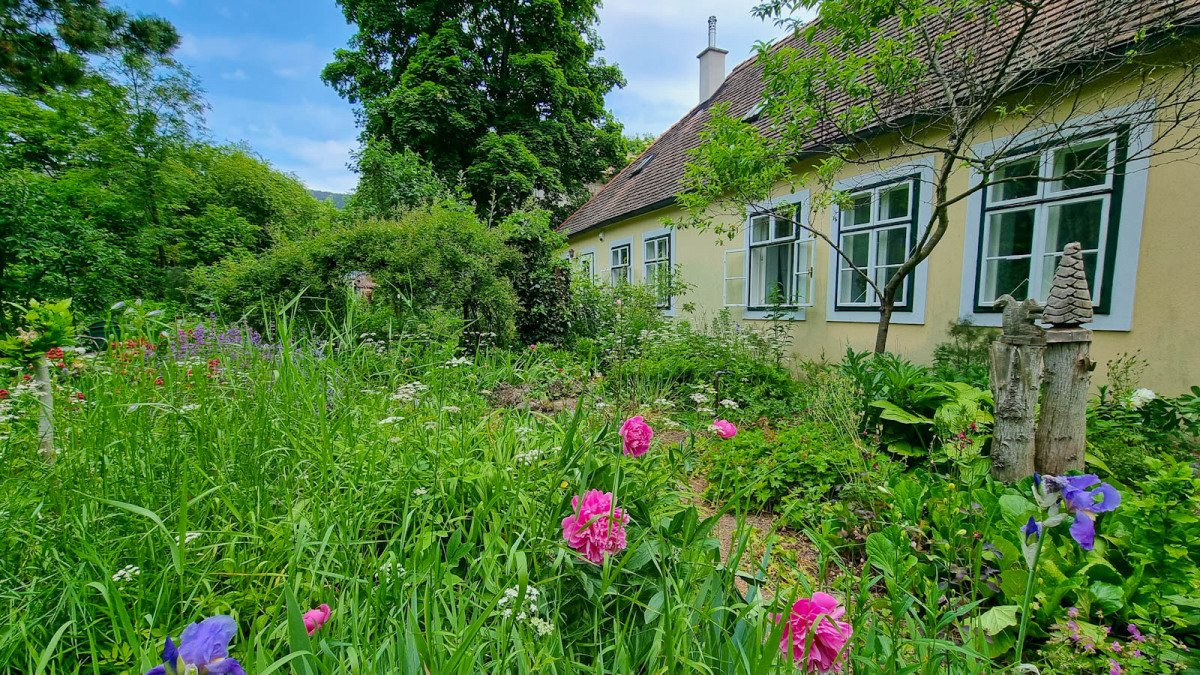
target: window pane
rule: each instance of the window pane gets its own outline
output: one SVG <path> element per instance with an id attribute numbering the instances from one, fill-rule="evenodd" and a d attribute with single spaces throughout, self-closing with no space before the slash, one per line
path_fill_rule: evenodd
<path id="1" fill-rule="evenodd" d="M 840 272 L 839 285 L 839 303 L 846 304 L 865 303 L 867 298 L 867 293 L 869 288 L 865 279 L 853 270 L 845 269 Z"/>
<path id="2" fill-rule="evenodd" d="M 845 226 L 853 226 L 866 224 L 870 222 L 871 218 L 871 193 L 865 193 L 852 197 L 852 206 L 844 212 L 845 222 Z"/>
<path id="3" fill-rule="evenodd" d="M 782 244 L 766 247 L 765 264 L 765 282 L 763 304 L 788 304 L 790 294 L 793 268 L 791 244 Z"/>
<path id="4" fill-rule="evenodd" d="M 1105 184 L 1109 157 L 1109 140 L 1086 143 L 1054 151 L 1053 176 L 1059 179 L 1052 184 L 1055 191 L 1078 189 Z"/>
<path id="5" fill-rule="evenodd" d="M 1038 194 L 1039 183 L 1038 179 L 1039 167 L 1039 157 L 1033 156 L 1008 163 L 996 169 L 994 173 L 994 180 L 1006 180 L 990 188 L 990 201 L 1003 201 L 1034 196 Z"/>
<path id="6" fill-rule="evenodd" d="M 1048 251 L 1060 252 L 1068 243 L 1079 241 L 1084 250 L 1099 248 L 1101 220 L 1105 198 L 1099 198 L 1094 200 L 1049 206 L 1049 219 L 1047 231 Z"/>
<path id="7" fill-rule="evenodd" d="M 774 219 L 774 230 L 773 237 L 777 239 L 780 238 L 792 238 L 794 223 L 789 219 L 790 214 L 785 213 Z"/>
<path id="8" fill-rule="evenodd" d="M 842 238 L 842 247 L 843 251 L 849 258 L 853 265 L 864 269 L 869 263 L 870 232 L 861 233 L 844 235 Z M 839 264 L 843 267 L 849 267 L 845 260 L 841 260 Z"/>
<path id="9" fill-rule="evenodd" d="M 885 220 L 901 218 L 907 218 L 910 214 L 909 203 L 910 186 L 907 182 L 880 193 L 880 219 Z"/>
<path id="10" fill-rule="evenodd" d="M 1044 259 L 1039 292 L 1039 299 L 1048 298 L 1050 288 L 1061 254 L 1060 254 L 1047 255 Z M 1096 265 L 1098 258 L 1097 252 L 1083 252 L 1085 272 L 1089 289 L 1094 303 L 1099 303 L 1098 285 L 1096 279 Z"/>
<path id="11" fill-rule="evenodd" d="M 764 215 L 751 218 L 751 242 L 767 241 L 770 237 L 770 227 L 771 217 Z"/>
<path id="12" fill-rule="evenodd" d="M 1031 254 L 1035 215 L 1035 209 L 1028 209 L 994 214 L 990 215 L 988 239 L 986 244 L 985 255 L 990 257 L 1022 255 Z"/>
<path id="13" fill-rule="evenodd" d="M 897 265 L 903 263 L 907 256 L 908 251 L 907 242 L 907 228 L 896 228 L 892 229 L 879 231 L 876 252 L 876 265 Z"/>
<path id="14" fill-rule="evenodd" d="M 1010 295 L 1019 300 L 1025 300 L 1028 296 L 1029 281 L 1031 258 L 1026 258 L 989 260 L 984 262 L 980 304 L 984 306 L 990 305 L 999 297 L 1006 294 Z"/>

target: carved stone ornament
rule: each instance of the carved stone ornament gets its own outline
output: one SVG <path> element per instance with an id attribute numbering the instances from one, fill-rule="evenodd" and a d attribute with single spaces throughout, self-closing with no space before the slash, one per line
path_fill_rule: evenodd
<path id="1" fill-rule="evenodd" d="M 994 306 L 1003 310 L 1002 319 L 1002 335 L 1000 340 L 1009 344 L 1045 344 L 1045 331 L 1036 324 L 1043 311 L 1035 299 L 1028 299 L 1019 301 L 1009 295 L 1004 295 L 995 301 Z"/>
<path id="2" fill-rule="evenodd" d="M 1043 321 L 1057 328 L 1066 328 L 1075 327 L 1091 322 L 1093 315 L 1091 296 L 1088 286 L 1080 242 L 1073 242 L 1066 245 L 1057 267 L 1043 315 Z"/>

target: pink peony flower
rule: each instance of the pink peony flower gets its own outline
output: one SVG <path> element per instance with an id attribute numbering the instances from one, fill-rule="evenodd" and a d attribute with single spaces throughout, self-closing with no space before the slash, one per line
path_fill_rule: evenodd
<path id="1" fill-rule="evenodd" d="M 710 428 L 720 439 L 727 440 L 735 437 L 738 431 L 737 427 L 732 423 L 726 420 L 716 419 L 710 427 Z"/>
<path id="2" fill-rule="evenodd" d="M 329 619 L 331 615 L 331 610 L 328 604 L 322 604 L 317 607 L 304 613 L 303 617 L 303 621 L 308 634 L 313 635 L 315 631 L 321 628 Z"/>
<path id="3" fill-rule="evenodd" d="M 806 673 L 811 669 L 821 673 L 840 671 L 846 645 L 854 632 L 850 624 L 839 620 L 844 614 L 844 609 L 839 606 L 837 600 L 828 594 L 817 592 L 810 598 L 799 598 L 793 605 L 781 638 L 780 649 L 785 655 L 790 654 L 796 663 L 803 663 L 802 668 Z"/>
<path id="4" fill-rule="evenodd" d="M 638 457 L 646 453 L 654 436 L 653 430 L 644 420 L 643 416 L 636 416 L 625 420 L 619 432 L 623 439 L 623 452 L 632 457 Z"/>
<path id="5" fill-rule="evenodd" d="M 585 494 L 581 504 L 578 494 L 572 500 L 574 514 L 563 519 L 562 524 L 564 538 L 570 547 L 580 552 L 591 562 L 598 565 L 602 564 L 605 555 L 615 553 L 626 548 L 626 535 L 624 527 L 630 520 L 628 515 L 620 508 L 615 508 L 612 494 L 592 489 Z"/>

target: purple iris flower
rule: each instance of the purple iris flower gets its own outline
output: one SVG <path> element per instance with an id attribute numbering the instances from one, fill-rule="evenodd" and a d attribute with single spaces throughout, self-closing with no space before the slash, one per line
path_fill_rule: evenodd
<path id="1" fill-rule="evenodd" d="M 1090 551 L 1094 548 L 1095 534 L 1095 521 L 1098 514 L 1112 511 L 1118 507 L 1121 501 L 1120 493 L 1111 485 L 1103 482 L 1094 474 L 1058 477 L 1034 475 L 1034 494 L 1040 506 L 1051 509 L 1051 517 L 1046 520 L 1045 524 L 1052 527 L 1065 519 L 1068 514 L 1075 514 L 1070 530 L 1071 535 L 1083 550 Z M 1058 513 L 1060 499 L 1067 512 L 1063 514 Z"/>
<path id="2" fill-rule="evenodd" d="M 1042 529 L 1042 525 L 1032 516 L 1031 516 L 1022 531 L 1027 540 L 1031 537 L 1035 538 L 1040 537 Z"/>
<path id="3" fill-rule="evenodd" d="M 145 675 L 180 675 L 186 672 L 201 675 L 247 675 L 237 659 L 228 658 L 228 646 L 238 630 L 235 621 L 229 616 L 217 615 L 189 625 L 182 632 L 178 648 L 168 636 L 163 653 L 163 664 L 150 669 Z"/>

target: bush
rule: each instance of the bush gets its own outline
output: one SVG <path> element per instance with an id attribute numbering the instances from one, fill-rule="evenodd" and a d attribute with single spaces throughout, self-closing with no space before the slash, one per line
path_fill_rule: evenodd
<path id="1" fill-rule="evenodd" d="M 515 251 L 516 262 L 510 276 L 519 301 L 516 317 L 516 328 L 521 341 L 526 344 L 548 343 L 561 344 L 566 340 L 571 327 L 570 315 L 571 295 L 569 263 L 557 254 L 566 244 L 566 238 L 551 228 L 549 211 L 517 212 L 504 219 L 500 227 L 505 243 Z"/>
<path id="2" fill-rule="evenodd" d="M 299 297 L 298 312 L 311 325 L 322 319 L 340 323 L 349 306 L 349 273 L 359 271 L 369 273 L 377 284 L 373 302 L 383 303 L 398 316 L 419 316 L 431 312 L 446 312 L 471 325 L 474 330 L 491 333 L 503 343 L 512 339 L 517 300 L 505 271 L 514 265 L 513 256 L 496 231 L 486 227 L 468 210 L 446 206 L 410 212 L 398 221 L 366 221 L 330 230 L 311 237 L 284 244 L 259 257 L 225 261 L 201 270 L 195 277 L 196 292 L 214 307 L 256 320 L 266 311 Z"/>
<path id="3" fill-rule="evenodd" d="M 1000 330 L 995 328 L 976 326 L 967 319 L 950 323 L 947 334 L 948 340 L 935 346 L 933 355 L 935 376 L 940 380 L 965 382 L 981 389 L 987 389 L 990 375 L 990 344 L 1000 335 Z"/>
<path id="4" fill-rule="evenodd" d="M 822 503 L 834 494 L 838 487 L 850 481 L 851 477 L 862 472 L 865 463 L 861 449 L 825 423 L 809 422 L 777 433 L 753 429 L 742 430 L 735 438 L 717 444 L 705 457 L 703 469 L 709 481 L 707 497 L 754 511 L 767 509 L 786 513 L 787 521 L 802 522 L 819 513 Z"/>

